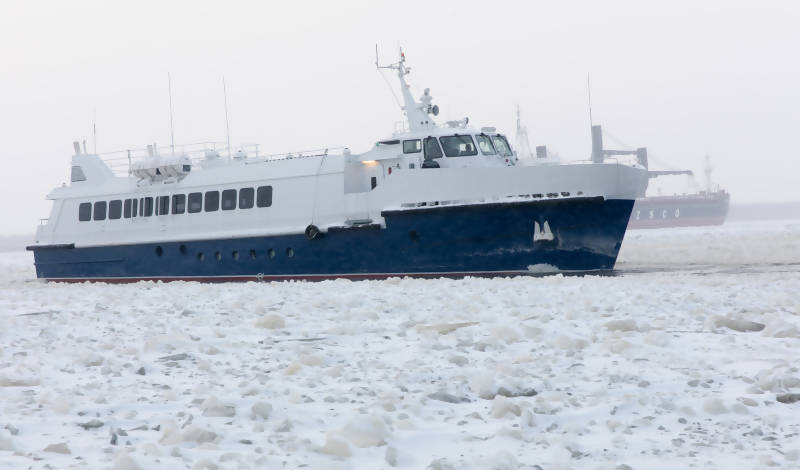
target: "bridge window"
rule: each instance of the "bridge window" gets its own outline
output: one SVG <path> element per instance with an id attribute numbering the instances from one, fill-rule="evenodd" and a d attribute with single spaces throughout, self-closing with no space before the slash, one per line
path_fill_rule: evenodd
<path id="1" fill-rule="evenodd" d="M 442 157 L 442 152 L 439 146 L 437 139 L 434 137 L 429 137 L 424 139 L 424 156 L 426 160 L 428 160 Z"/>
<path id="2" fill-rule="evenodd" d="M 403 140 L 403 151 L 405 154 L 414 153 L 418 153 L 422 151 L 421 141 L 419 139 L 415 140 Z"/>
<path id="3" fill-rule="evenodd" d="M 231 210 L 236 209 L 237 203 L 236 190 L 234 189 L 222 190 L 222 210 Z"/>
<path id="4" fill-rule="evenodd" d="M 260 186 L 257 190 L 257 198 L 256 202 L 258 207 L 270 207 L 272 204 L 272 197 L 273 193 L 272 186 Z"/>
<path id="5" fill-rule="evenodd" d="M 151 197 L 148 197 L 144 198 L 144 215 L 145 217 L 149 217 L 153 215 L 153 198 Z"/>
<path id="6" fill-rule="evenodd" d="M 482 154 L 487 155 L 496 155 L 497 152 L 492 144 L 490 137 L 482 134 L 475 136 Z"/>
<path id="7" fill-rule="evenodd" d="M 105 220 L 106 216 L 107 207 L 107 203 L 104 201 L 98 201 L 94 203 L 93 220 Z"/>
<path id="8" fill-rule="evenodd" d="M 243 188 L 239 190 L 239 209 L 248 209 L 254 207 L 254 188 Z"/>
<path id="9" fill-rule="evenodd" d="M 219 191 L 209 191 L 205 193 L 204 211 L 208 212 L 217 211 L 219 208 Z"/>
<path id="10" fill-rule="evenodd" d="M 158 215 L 168 215 L 169 213 L 169 200 L 170 200 L 169 196 L 160 196 L 158 199 Z"/>
<path id="11" fill-rule="evenodd" d="M 123 217 L 126 218 L 131 218 L 132 204 L 132 203 L 131 199 L 126 199 L 124 200 L 123 209 Z"/>
<path id="12" fill-rule="evenodd" d="M 467 135 L 455 135 L 451 136 L 445 136 L 440 138 L 441 144 L 447 157 L 456 157 L 477 155 L 477 150 L 471 136 Z"/>
<path id="13" fill-rule="evenodd" d="M 499 135 L 492 136 L 492 139 L 494 146 L 499 154 L 503 156 L 512 156 L 513 154 L 511 150 L 510 146 L 504 136 L 497 134 Z"/>
<path id="14" fill-rule="evenodd" d="M 132 199 L 131 203 L 132 207 L 131 212 L 132 217 L 137 217 L 138 211 L 138 199 Z"/>
<path id="15" fill-rule="evenodd" d="M 79 221 L 90 221 L 91 219 L 92 208 L 92 204 L 88 202 L 79 204 Z"/>
<path id="16" fill-rule="evenodd" d="M 182 214 L 185 212 L 186 198 L 185 194 L 174 194 L 172 197 L 172 214 Z"/>
<path id="17" fill-rule="evenodd" d="M 108 211 L 108 215 L 109 219 L 120 219 L 122 210 L 122 200 L 113 200 L 109 202 Z"/>
<path id="18" fill-rule="evenodd" d="M 194 193 L 189 193 L 188 198 L 188 213 L 196 213 L 202 211 L 202 193 L 198 192 Z"/>

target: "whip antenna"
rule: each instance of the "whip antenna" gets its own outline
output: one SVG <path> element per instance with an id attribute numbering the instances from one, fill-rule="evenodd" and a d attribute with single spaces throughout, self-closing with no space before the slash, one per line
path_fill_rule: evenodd
<path id="1" fill-rule="evenodd" d="M 388 66 L 382 66 L 379 64 L 378 49 L 377 43 L 375 46 L 376 60 L 375 62 L 376 68 L 389 89 L 396 103 L 401 110 L 404 108 L 396 94 L 393 88 L 384 74 L 383 74 L 381 69 L 394 69 L 393 64 Z"/>
<path id="2" fill-rule="evenodd" d="M 227 143 L 228 155 L 229 159 L 231 157 L 230 138 L 228 111 L 227 95 L 225 78 L 223 75 L 222 79 L 223 83 L 224 105 L 225 109 L 226 129 Z"/>
<path id="3" fill-rule="evenodd" d="M 589 74 L 587 71 L 587 80 L 588 102 L 588 106 L 590 122 L 590 127 L 593 126 L 592 112 L 591 97 L 590 72 Z"/>
<path id="4" fill-rule="evenodd" d="M 96 156 L 97 152 L 97 148 L 96 143 L 97 145 L 96 132 L 96 108 L 97 107 L 93 108 L 93 139 L 94 153 Z"/>
<path id="5" fill-rule="evenodd" d="M 171 143 L 171 151 L 174 156 L 174 135 L 173 112 L 172 94 L 171 85 L 171 76 L 168 71 L 168 91 L 169 95 L 170 117 L 170 121 Z"/>

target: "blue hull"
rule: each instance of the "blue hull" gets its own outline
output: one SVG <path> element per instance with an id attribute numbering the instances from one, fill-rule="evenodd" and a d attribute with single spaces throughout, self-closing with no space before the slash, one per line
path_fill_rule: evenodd
<path id="1" fill-rule="evenodd" d="M 177 280 L 187 279 L 208 281 L 349 278 L 379 278 L 391 276 L 442 276 L 530 274 L 529 266 L 542 265 L 564 271 L 592 271 L 613 269 L 623 239 L 634 200 L 608 200 L 598 197 L 526 201 L 460 206 L 442 206 L 383 212 L 386 228 L 375 225 L 335 228 L 310 240 L 303 234 L 275 236 L 77 248 L 65 245 L 33 247 L 37 276 L 44 279 L 70 281 L 133 281 L 145 279 Z M 534 241 L 534 221 L 543 226 L 547 220 L 554 239 Z"/>

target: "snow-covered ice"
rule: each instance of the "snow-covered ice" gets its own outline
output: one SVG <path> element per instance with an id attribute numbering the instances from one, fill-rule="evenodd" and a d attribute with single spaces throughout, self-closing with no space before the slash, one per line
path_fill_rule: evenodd
<path id="1" fill-rule="evenodd" d="M 29 253 L 0 253 L 0 468 L 146 469 L 151 468 L 229 469 L 248 468 L 566 469 L 793 468 L 800 467 L 800 271 L 800 222 L 773 222 L 752 226 L 732 224 L 721 227 L 629 232 L 624 244 L 616 276 L 553 276 L 495 279 L 292 282 L 260 284 L 141 283 L 126 285 L 44 283 L 35 280 Z"/>

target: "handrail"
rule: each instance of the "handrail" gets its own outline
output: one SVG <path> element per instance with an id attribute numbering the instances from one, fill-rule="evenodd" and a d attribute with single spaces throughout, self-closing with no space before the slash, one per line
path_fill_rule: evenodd
<path id="1" fill-rule="evenodd" d="M 228 147 L 226 143 L 209 141 L 178 145 L 170 148 L 168 153 L 162 153 L 161 148 L 155 144 L 144 148 L 130 149 L 99 153 L 98 156 L 109 168 L 116 175 L 131 175 L 133 163 L 149 158 L 188 157 L 193 164 L 199 163 L 205 160 L 209 151 L 215 152 L 222 158 L 236 158 L 236 154 L 241 150 L 246 155 L 244 160 L 248 163 L 255 163 L 296 158 L 301 158 L 327 155 L 332 151 L 342 151 L 348 147 L 332 147 L 262 155 L 259 150 L 260 145 L 253 143 L 243 143 L 236 147 Z"/>

